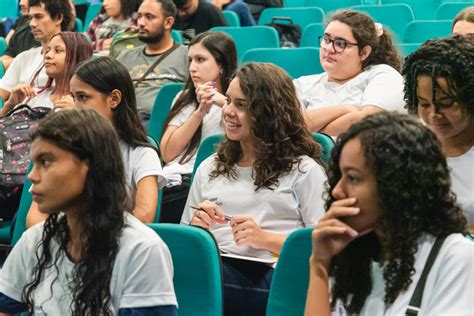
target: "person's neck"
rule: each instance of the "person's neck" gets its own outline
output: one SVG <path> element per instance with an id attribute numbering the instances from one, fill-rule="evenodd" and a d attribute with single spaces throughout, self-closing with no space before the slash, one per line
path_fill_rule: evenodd
<path id="1" fill-rule="evenodd" d="M 45 53 L 49 43 L 54 34 L 56 34 L 62 31 L 60 30 L 56 31 L 58 32 L 52 34 L 46 38 L 42 41 L 41 42 L 42 51 L 43 55 Z"/>
<path id="2" fill-rule="evenodd" d="M 69 255 L 73 260 L 74 262 L 78 262 L 82 256 L 82 252 L 84 248 L 85 242 L 83 235 L 83 231 L 80 225 L 79 214 L 79 210 L 75 211 L 70 211 L 66 212 L 67 222 L 70 236 L 70 240 L 67 245 L 67 250 Z"/>
<path id="3" fill-rule="evenodd" d="M 471 149 L 474 145 L 474 122 L 470 122 L 472 123 L 464 130 L 460 133 L 452 137 L 441 139 L 442 147 L 443 152 L 446 157 L 456 157 L 462 155 Z"/>
<path id="4" fill-rule="evenodd" d="M 342 79 L 340 79 L 332 77 L 328 74 L 328 82 L 334 82 L 342 85 L 343 84 L 353 79 L 359 75 L 359 74 L 363 72 L 363 71 L 362 67 L 358 72 L 353 75 L 353 76 Z"/>
<path id="5" fill-rule="evenodd" d="M 174 42 L 171 36 L 164 36 L 162 40 L 160 42 L 154 43 L 150 43 L 146 44 L 145 49 L 145 53 L 150 55 L 154 55 L 163 53 L 169 49 L 173 46 Z"/>
<path id="6" fill-rule="evenodd" d="M 238 165 L 241 167 L 252 167 L 256 159 L 255 155 L 255 151 L 254 151 L 251 143 L 249 142 L 242 142 L 241 140 L 240 144 L 242 152 L 242 156 L 240 160 L 238 161 Z"/>

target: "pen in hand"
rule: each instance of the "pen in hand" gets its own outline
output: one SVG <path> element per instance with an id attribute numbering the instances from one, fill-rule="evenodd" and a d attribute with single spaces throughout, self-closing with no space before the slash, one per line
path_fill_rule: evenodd
<path id="1" fill-rule="evenodd" d="M 191 208 L 197 210 L 204 211 L 205 213 L 205 210 L 199 207 L 195 206 L 188 206 Z M 224 219 L 229 222 L 232 220 L 232 217 L 227 215 L 224 215 Z"/>

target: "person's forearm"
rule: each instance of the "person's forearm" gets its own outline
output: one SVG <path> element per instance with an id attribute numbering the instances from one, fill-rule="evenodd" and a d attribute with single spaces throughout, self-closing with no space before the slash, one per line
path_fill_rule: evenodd
<path id="1" fill-rule="evenodd" d="M 339 106 L 334 106 L 316 109 L 310 109 L 303 112 L 304 118 L 309 130 L 312 132 L 318 132 L 320 131 L 329 124 L 342 116 L 352 112 L 357 111 L 357 107 L 348 105 L 337 105 Z"/>
<path id="2" fill-rule="evenodd" d="M 177 128 L 169 134 L 165 132 L 160 147 L 163 159 L 165 162 L 169 162 L 176 158 L 179 154 L 185 150 L 189 144 L 196 131 L 199 127 L 203 119 L 202 115 L 196 111 L 184 122 L 184 124 Z"/>
<path id="3" fill-rule="evenodd" d="M 310 258 L 310 270 L 309 283 L 306 300 L 305 312 L 305 316 L 312 316 L 316 315 L 321 316 L 329 316 L 331 313 L 330 303 L 329 288 L 329 283 L 328 268 L 320 264 L 316 263 Z"/>
<path id="4" fill-rule="evenodd" d="M 381 111 L 381 109 L 375 106 L 368 106 L 360 108 L 358 111 L 354 111 L 341 116 L 324 127 L 324 128 L 320 131 L 332 136 L 337 136 L 342 133 L 346 131 L 353 124 L 361 120 L 367 116 L 375 113 Z"/>
<path id="5" fill-rule="evenodd" d="M 3 64 L 3 65 L 5 71 L 7 70 L 14 59 L 14 58 L 8 55 L 2 55 L 0 59 Z"/>
<path id="6" fill-rule="evenodd" d="M 285 241 L 288 236 L 283 234 L 274 233 L 265 231 L 265 238 L 263 238 L 261 247 L 266 250 L 270 251 L 275 254 L 280 254 L 283 245 Z"/>
<path id="7" fill-rule="evenodd" d="M 157 176 L 148 176 L 143 178 L 138 182 L 136 191 L 135 200 L 135 205 L 132 214 L 143 223 L 153 223 L 155 219 L 157 206 L 159 202 L 158 199 L 158 191 Z"/>

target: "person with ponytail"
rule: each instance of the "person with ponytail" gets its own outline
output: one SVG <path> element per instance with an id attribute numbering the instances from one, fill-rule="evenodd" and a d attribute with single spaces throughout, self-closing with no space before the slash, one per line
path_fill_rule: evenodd
<path id="1" fill-rule="evenodd" d="M 363 13 L 351 10 L 342 10 L 335 13 L 330 19 L 323 34 L 319 37 L 320 45 L 320 61 L 325 73 L 300 77 L 294 81 L 299 99 L 305 113 L 305 117 L 309 130 L 316 132 L 324 132 L 332 136 L 336 136 L 345 131 L 351 125 L 366 116 L 382 110 L 394 110 L 403 111 L 403 79 L 399 72 L 401 60 L 389 31 L 379 23 L 375 23 L 370 17 Z"/>

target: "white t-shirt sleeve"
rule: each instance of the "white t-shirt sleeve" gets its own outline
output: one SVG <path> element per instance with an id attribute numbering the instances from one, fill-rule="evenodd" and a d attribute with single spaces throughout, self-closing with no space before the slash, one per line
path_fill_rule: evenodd
<path id="1" fill-rule="evenodd" d="M 22 302 L 22 292 L 25 285 L 29 283 L 34 263 L 37 240 L 41 235 L 43 225 L 41 222 L 40 227 L 32 227 L 29 231 L 25 232 L 9 254 L 5 263 L 0 271 L 0 292 L 9 297 L 19 302 Z"/>
<path id="2" fill-rule="evenodd" d="M 327 179 L 327 177 L 322 167 L 317 164 L 315 164 L 301 176 L 295 186 L 295 193 L 299 200 L 299 204 L 302 220 L 305 226 L 309 227 L 314 226 L 324 214 L 325 210 L 324 206 L 325 202 L 323 198 L 324 184 Z"/>
<path id="3" fill-rule="evenodd" d="M 158 180 L 157 179 L 159 188 L 166 186 L 167 181 L 165 176 L 157 153 L 154 149 L 147 147 L 137 147 L 135 150 L 134 164 L 132 167 L 132 178 L 135 183 L 135 186 L 137 186 L 139 181 L 145 177 L 150 176 L 157 176 Z"/>
<path id="4" fill-rule="evenodd" d="M 439 265 L 435 263 L 431 272 L 436 272 L 436 279 L 434 285 L 429 293 L 424 292 L 423 300 L 426 300 L 426 304 L 422 311 L 422 315 L 455 315 L 462 316 L 473 315 L 473 308 L 472 301 L 474 297 L 474 243 L 466 239 L 449 246 Z M 446 244 L 451 236 L 445 241 Z"/>
<path id="5" fill-rule="evenodd" d="M 171 305 L 177 306 L 177 302 L 174 290 L 173 281 L 173 267 L 170 253 L 165 244 L 161 242 L 134 249 L 129 263 L 126 269 L 126 278 L 124 284 L 122 297 L 121 297 L 119 309 L 124 308 L 134 308 Z"/>
<path id="6" fill-rule="evenodd" d="M 22 58 L 18 58 L 18 57 L 22 57 L 18 55 L 16 59 L 15 57 L 9 67 L 2 78 L 0 80 L 0 88 L 3 89 L 8 90 L 6 91 L 11 92 L 16 85 L 20 83 L 20 77 L 22 62 Z"/>
<path id="7" fill-rule="evenodd" d="M 375 105 L 387 111 L 392 111 L 407 112 L 404 109 L 404 84 L 403 77 L 394 69 L 387 65 L 380 65 L 375 69 L 373 69 L 370 75 L 369 82 L 364 91 L 361 102 L 361 106 L 368 105 Z"/>

